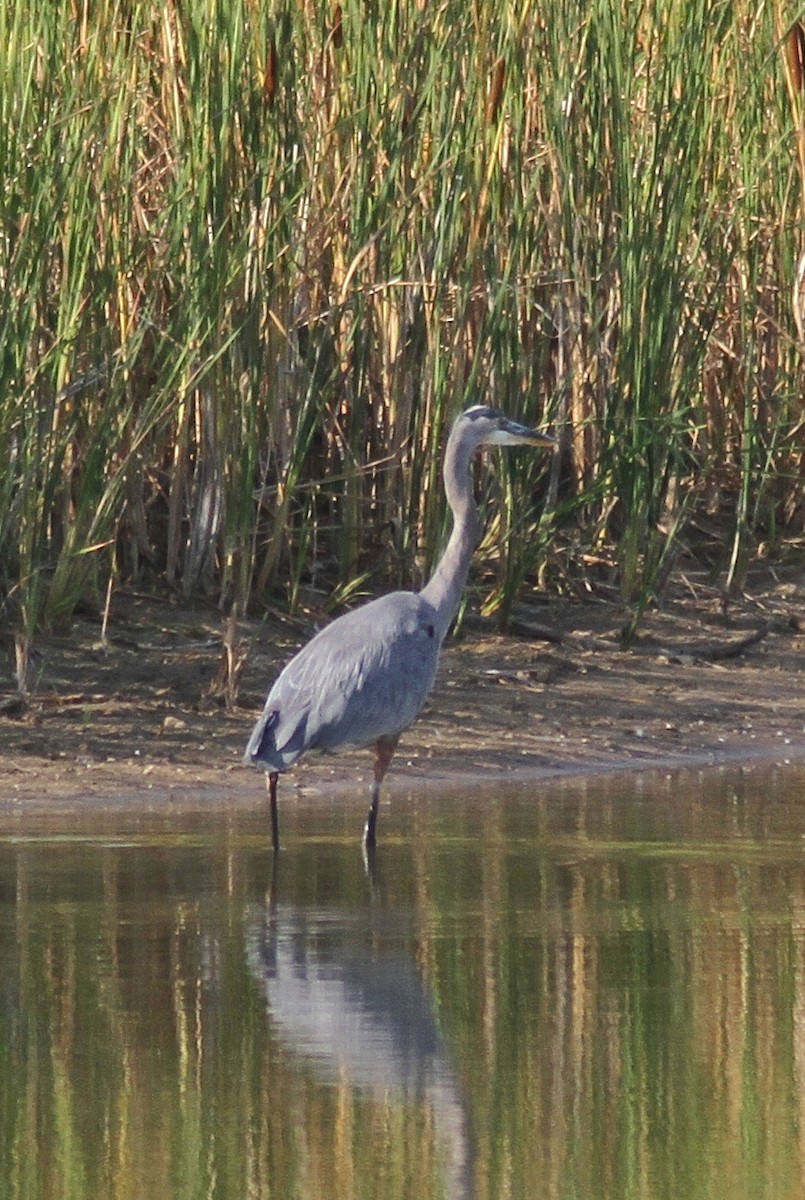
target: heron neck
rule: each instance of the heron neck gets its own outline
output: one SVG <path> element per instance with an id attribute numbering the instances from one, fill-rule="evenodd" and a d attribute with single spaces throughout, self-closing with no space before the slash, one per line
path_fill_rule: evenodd
<path id="1" fill-rule="evenodd" d="M 442 641 L 457 611 L 469 568 L 480 534 L 480 527 L 472 492 L 469 469 L 473 447 L 464 445 L 451 437 L 446 450 L 443 473 L 446 496 L 453 518 L 452 530 L 445 550 L 431 578 L 421 592 L 421 596 L 432 606 L 436 615 L 436 636 Z"/>

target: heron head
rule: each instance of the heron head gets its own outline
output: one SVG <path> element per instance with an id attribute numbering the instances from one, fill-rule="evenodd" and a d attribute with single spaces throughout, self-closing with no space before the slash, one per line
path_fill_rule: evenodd
<path id="1" fill-rule="evenodd" d="M 494 445 L 507 446 L 525 444 L 537 446 L 557 446 L 556 439 L 538 430 L 530 428 L 510 419 L 498 410 L 488 406 L 478 405 L 466 410 L 457 420 L 466 423 L 472 428 L 476 445 Z"/>

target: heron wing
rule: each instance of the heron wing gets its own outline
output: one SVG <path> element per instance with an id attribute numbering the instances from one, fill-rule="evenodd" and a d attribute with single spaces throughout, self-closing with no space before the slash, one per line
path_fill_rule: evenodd
<path id="1" fill-rule="evenodd" d="M 286 666 L 270 691 L 262 717 L 252 737 L 247 753 L 252 759 L 274 764 L 278 770 L 290 765 L 306 750 L 367 746 L 382 736 L 398 734 L 416 718 L 434 682 L 440 647 L 430 606 L 414 593 L 399 592 L 389 594 L 337 619 L 317 634 Z"/>

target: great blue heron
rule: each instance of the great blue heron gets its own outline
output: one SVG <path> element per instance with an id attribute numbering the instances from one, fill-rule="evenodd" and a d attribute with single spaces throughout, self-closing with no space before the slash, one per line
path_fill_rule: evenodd
<path id="1" fill-rule="evenodd" d="M 490 406 L 473 406 L 458 416 L 453 426 L 446 447 L 443 470 L 444 487 L 453 518 L 451 537 L 431 579 L 419 593 L 394 591 L 339 617 L 320 631 L 289 662 L 274 683 L 247 745 L 243 761 L 266 769 L 274 850 L 278 851 L 277 778 L 307 752 L 369 747 L 374 748 L 374 781 L 364 831 L 364 844 L 374 847 L 380 787 L 402 732 L 416 719 L 432 687 L 444 638 L 456 613 L 480 530 L 468 469 L 474 454 L 482 445 L 554 445 L 552 437 L 514 422 Z"/>

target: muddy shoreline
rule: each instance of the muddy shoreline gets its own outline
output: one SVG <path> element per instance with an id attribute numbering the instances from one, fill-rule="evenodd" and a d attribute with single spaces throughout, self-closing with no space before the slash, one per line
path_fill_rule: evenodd
<path id="1" fill-rule="evenodd" d="M 422 716 L 403 737 L 388 778 L 390 793 L 494 778 L 543 779 L 568 774 L 679 768 L 764 761 L 781 763 L 805 758 L 805 588 L 795 580 L 767 579 L 727 607 L 715 591 L 682 592 L 646 616 L 635 644 L 627 651 L 619 644 L 626 613 L 616 602 L 537 600 L 518 608 L 510 635 L 502 636 L 474 618 L 461 636 L 446 643 L 437 685 Z M 239 623 L 238 651 L 243 657 L 237 709 L 226 709 L 221 690 L 222 625 L 215 608 L 121 592 L 103 645 L 99 614 L 77 616 L 70 637 L 44 639 L 37 647 L 35 689 L 26 712 L 17 708 L 9 663 L 0 690 L 0 807 L 21 812 L 124 803 L 146 805 L 260 804 L 264 795 L 260 774 L 241 765 L 242 749 L 270 679 L 310 632 L 310 621 L 276 617 Z M 284 795 L 321 796 L 359 791 L 370 775 L 370 755 L 357 752 L 306 760 L 283 780 Z"/>

